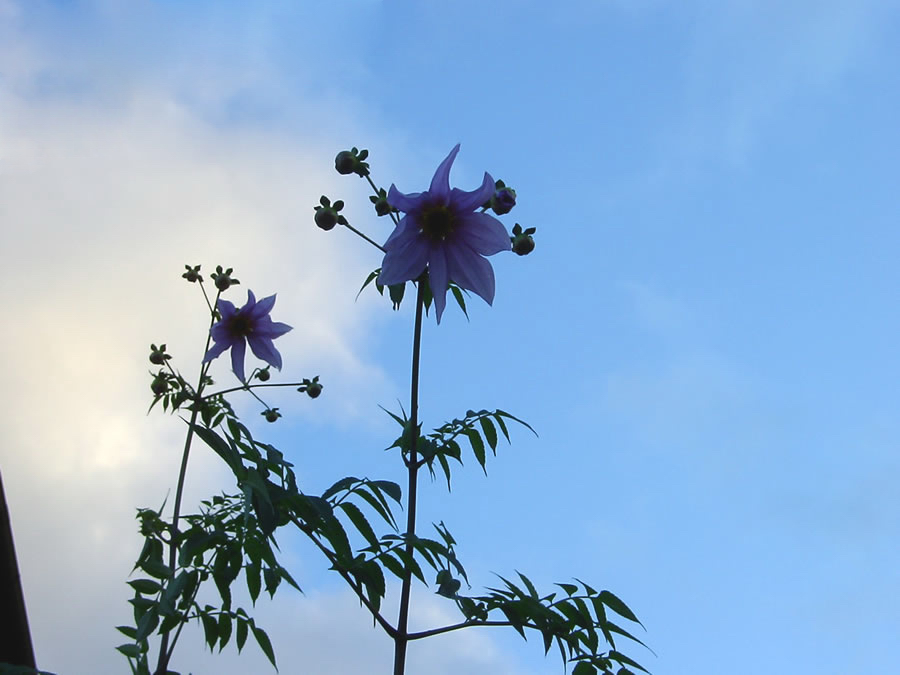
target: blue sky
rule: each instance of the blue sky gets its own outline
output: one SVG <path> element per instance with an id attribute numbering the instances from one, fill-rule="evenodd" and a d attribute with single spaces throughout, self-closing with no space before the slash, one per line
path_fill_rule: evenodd
<path id="1" fill-rule="evenodd" d="M 493 257 L 498 289 L 493 308 L 471 299 L 469 322 L 453 309 L 424 332 L 422 416 L 431 427 L 471 409 L 502 407 L 532 422 L 540 438 L 519 431 L 483 474 L 472 461 L 456 475 L 453 492 L 426 482 L 420 523 L 444 520 L 455 535 L 475 587 L 520 569 L 544 588 L 575 576 L 618 593 L 639 614 L 654 652 L 630 651 L 655 674 L 749 674 L 763 669 L 820 675 L 897 670 L 900 514 L 898 440 L 898 228 L 898 2 L 563 2 L 335 2 L 326 7 L 282 2 L 60 2 L 0 0 L 0 295 L 16 327 L 0 337 L 5 373 L 0 454 L 37 654 L 43 667 L 61 673 L 120 672 L 113 626 L 127 618 L 125 578 L 140 544 L 131 519 L 134 507 L 158 504 L 174 481 L 180 428 L 174 419 L 146 416 L 146 345 L 166 340 L 185 371 L 200 358 L 203 309 L 178 277 L 185 262 L 233 265 L 256 294 L 278 293 L 275 318 L 298 327 L 279 341 L 287 376 L 321 375 L 327 395 L 313 403 L 279 399 L 285 419 L 264 429 L 297 465 L 306 485 L 323 487 L 347 473 L 402 479 L 384 452 L 396 431 L 378 407 L 406 398 L 412 307 L 395 313 L 372 292 L 353 300 L 366 273 L 380 264 L 377 251 L 345 232 L 322 233 L 311 223 L 319 194 L 346 199 L 352 222 L 379 240 L 391 229 L 368 212 L 364 183 L 334 174 L 334 153 L 351 145 L 370 148 L 375 181 L 421 191 L 453 144 L 463 144 L 450 182 L 471 190 L 486 170 L 518 189 L 518 206 L 503 221 L 538 227 L 534 255 Z M 307 596 L 283 597 L 257 608 L 286 672 L 383 672 L 390 648 L 302 542 L 288 542 Z M 412 673 L 559 673 L 559 661 L 513 635 L 485 631 L 413 646 Z M 199 672 L 267 672 L 258 653 L 205 655 L 198 640 L 183 645 L 181 669 Z M 192 457 L 194 500 L 230 486 L 213 457 Z M 453 615 L 426 591 L 416 620 L 428 626 Z"/>

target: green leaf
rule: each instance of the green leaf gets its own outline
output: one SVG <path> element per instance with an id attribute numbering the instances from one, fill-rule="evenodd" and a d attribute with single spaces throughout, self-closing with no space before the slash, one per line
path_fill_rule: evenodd
<path id="1" fill-rule="evenodd" d="M 195 424 L 191 427 L 196 434 L 225 461 L 232 470 L 236 477 L 241 478 L 244 471 L 239 455 L 228 443 L 212 430 Z"/>
<path id="2" fill-rule="evenodd" d="M 273 666 L 277 669 L 274 652 L 268 636 L 265 631 L 254 624 L 251 624 L 254 636 L 258 644 Z"/>
<path id="3" fill-rule="evenodd" d="M 281 581 L 281 576 L 278 571 L 267 567 L 263 571 L 266 591 L 270 594 L 270 598 L 273 597 Z"/>
<path id="4" fill-rule="evenodd" d="M 360 289 L 356 297 L 358 299 L 364 289 L 372 282 L 377 278 L 380 273 L 380 268 L 379 268 L 369 274 Z"/>
<path id="5" fill-rule="evenodd" d="M 361 481 L 358 478 L 350 476 L 351 477 L 346 477 L 339 480 L 335 483 L 322 494 L 322 498 L 327 500 L 339 492 L 347 490 L 352 486 Z"/>
<path id="6" fill-rule="evenodd" d="M 559 583 L 554 584 L 558 586 L 569 596 L 571 596 L 578 591 L 578 587 L 575 584 Z"/>
<path id="7" fill-rule="evenodd" d="M 572 675 L 596 675 L 597 671 L 595 667 L 586 661 L 580 661 L 575 667 L 572 672 Z"/>
<path id="8" fill-rule="evenodd" d="M 491 421 L 489 417 L 482 417 L 478 419 L 488 443 L 495 455 L 496 455 L 496 450 L 498 438 L 496 429 Z"/>
<path id="9" fill-rule="evenodd" d="M 129 581 L 128 584 L 139 593 L 145 595 L 156 594 L 161 588 L 161 584 L 156 581 L 148 579 L 136 579 L 138 580 Z"/>
<path id="10" fill-rule="evenodd" d="M 361 535 L 366 539 L 368 543 L 374 546 L 378 546 L 378 538 L 363 514 L 356 505 L 350 502 L 343 502 L 337 506 L 345 512 Z"/>
<path id="11" fill-rule="evenodd" d="M 130 658 L 138 658 L 141 653 L 140 647 L 135 644 L 124 644 L 116 647 L 117 651 Z"/>
<path id="12" fill-rule="evenodd" d="M 477 431 L 471 428 L 465 428 L 464 432 L 468 439 L 471 445 L 476 458 L 486 475 L 486 466 L 485 468 L 486 457 L 485 446 L 480 436 Z"/>
<path id="13" fill-rule="evenodd" d="M 140 642 L 144 640 L 153 633 L 159 622 L 159 614 L 157 608 L 153 607 L 143 615 L 138 623 L 135 639 L 136 642 Z"/>
<path id="14" fill-rule="evenodd" d="M 236 638 L 236 642 L 239 652 L 241 651 L 246 641 L 248 634 L 248 623 L 247 619 L 239 615 L 236 618 L 237 623 Z"/>
<path id="15" fill-rule="evenodd" d="M 202 612 L 200 616 L 204 631 L 206 641 L 210 649 L 212 650 L 218 638 L 218 624 L 215 618 L 206 612 Z"/>
<path id="16" fill-rule="evenodd" d="M 602 602 L 608 607 L 621 616 L 643 626 L 628 606 L 619 598 L 609 591 L 605 590 L 600 592 L 599 597 Z"/>
<path id="17" fill-rule="evenodd" d="M 638 663 L 623 654 L 612 649 L 608 654 L 609 658 L 621 664 L 626 664 L 638 669 L 646 673 L 650 673 Z"/>
<path id="18" fill-rule="evenodd" d="M 136 635 L 136 630 L 134 627 L 126 626 L 117 626 L 116 629 L 131 639 L 135 639 Z"/>
<path id="19" fill-rule="evenodd" d="M 245 566 L 245 572 L 247 587 L 254 605 L 259 595 L 261 587 L 261 578 L 260 574 L 261 570 L 261 566 L 259 562 L 252 562 Z"/>
<path id="20" fill-rule="evenodd" d="M 469 318 L 467 312 L 466 305 L 463 294 L 460 288 L 455 285 L 451 284 L 449 287 L 457 303 L 460 307 L 467 319 Z"/>
<path id="21" fill-rule="evenodd" d="M 232 630 L 232 619 L 229 613 L 224 612 L 219 615 L 218 624 L 219 646 L 219 651 L 221 652 L 228 642 L 231 636 Z"/>
<path id="22" fill-rule="evenodd" d="M 374 496 L 371 493 L 361 490 L 355 493 L 372 506 L 373 509 L 395 530 L 397 530 L 396 522 L 391 512 Z"/>
<path id="23" fill-rule="evenodd" d="M 391 498 L 399 504 L 402 500 L 402 489 L 398 484 L 390 481 L 382 480 L 377 480 L 375 481 L 368 481 L 369 484 L 388 494 Z"/>

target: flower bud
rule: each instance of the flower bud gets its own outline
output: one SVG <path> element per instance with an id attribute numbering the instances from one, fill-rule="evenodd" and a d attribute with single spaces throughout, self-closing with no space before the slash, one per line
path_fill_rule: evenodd
<path id="1" fill-rule="evenodd" d="M 335 159 L 335 168 L 337 172 L 343 175 L 348 175 L 353 172 L 356 162 L 356 157 L 349 151 L 345 150 L 338 153 Z"/>
<path id="2" fill-rule="evenodd" d="M 503 215 L 510 212 L 516 204 L 516 190 L 503 186 L 497 189 L 490 202 L 491 209 L 498 215 Z"/>
<path id="3" fill-rule="evenodd" d="M 513 252 L 520 256 L 526 255 L 533 251 L 535 247 L 535 243 L 532 236 L 524 233 L 523 234 L 519 234 L 512 238 L 512 248 Z"/>
<path id="4" fill-rule="evenodd" d="M 230 286 L 240 284 L 239 280 L 231 277 L 234 268 L 228 268 L 223 271 L 222 265 L 216 266 L 216 272 L 211 275 L 217 289 L 221 292 L 227 291 Z"/>
<path id="5" fill-rule="evenodd" d="M 324 231 L 328 231 L 334 228 L 338 221 L 338 216 L 334 208 L 317 206 L 316 208 L 315 219 L 316 225 Z"/>
<path id="6" fill-rule="evenodd" d="M 320 383 L 316 382 L 312 382 L 306 387 L 306 392 L 310 398 L 315 399 L 321 394 L 323 387 Z"/>
<path id="7" fill-rule="evenodd" d="M 151 384 L 151 390 L 155 396 L 161 396 L 168 391 L 168 384 L 164 373 L 162 371 L 155 376 Z"/>
<path id="8" fill-rule="evenodd" d="M 199 274 L 200 264 L 193 267 L 185 264 L 186 272 L 182 274 L 183 278 L 192 283 L 200 281 L 201 282 L 203 281 L 203 277 Z"/>
<path id="9" fill-rule="evenodd" d="M 266 368 L 259 370 L 256 375 L 257 379 L 263 382 L 269 381 L 270 377 L 270 371 L 268 366 Z"/>
<path id="10" fill-rule="evenodd" d="M 261 415 L 263 415 L 269 423 L 273 423 L 277 421 L 277 419 L 281 417 L 281 415 L 278 411 L 278 408 L 271 408 L 262 412 Z"/>

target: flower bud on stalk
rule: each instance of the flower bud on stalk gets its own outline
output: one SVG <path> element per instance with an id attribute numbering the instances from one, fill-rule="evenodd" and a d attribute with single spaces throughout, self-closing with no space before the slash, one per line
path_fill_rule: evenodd
<path id="1" fill-rule="evenodd" d="M 532 236 L 536 232 L 536 228 L 528 228 L 523 230 L 517 222 L 513 228 L 513 236 L 511 237 L 512 249 L 517 255 L 522 256 L 526 255 L 533 251 L 535 247 L 535 243 Z"/>
<path id="2" fill-rule="evenodd" d="M 263 415 L 269 423 L 274 423 L 277 419 L 281 417 L 280 411 L 279 413 L 277 408 L 271 408 L 262 412 L 261 415 Z"/>
<path id="3" fill-rule="evenodd" d="M 211 275 L 217 289 L 221 292 L 227 291 L 230 286 L 240 284 L 239 280 L 231 277 L 234 268 L 227 268 L 224 272 L 221 265 L 216 266 L 216 272 Z"/>
<path id="4" fill-rule="evenodd" d="M 369 172 L 369 165 L 364 161 L 368 156 L 368 150 L 364 149 L 360 151 L 355 147 L 348 151 L 346 150 L 339 152 L 335 158 L 335 168 L 337 172 L 343 175 L 348 175 L 354 172 L 361 177 L 365 177 Z"/>
<path id="5" fill-rule="evenodd" d="M 151 352 L 149 356 L 149 361 L 155 365 L 164 365 L 166 360 L 171 359 L 170 355 L 166 354 L 166 346 L 164 343 L 158 347 L 151 343 Z"/>
<path id="6" fill-rule="evenodd" d="M 257 379 L 263 382 L 265 382 L 269 380 L 271 376 L 270 371 L 268 365 L 267 367 L 258 371 L 256 375 Z"/>
<path id="7" fill-rule="evenodd" d="M 502 185 L 502 181 L 498 181 L 498 187 L 490 202 L 491 209 L 498 215 L 503 215 L 511 211 L 516 204 L 516 190 Z"/>
<path id="8" fill-rule="evenodd" d="M 164 372 L 160 371 L 154 378 L 151 384 L 151 390 L 155 396 L 163 396 L 168 390 L 168 383 Z"/>

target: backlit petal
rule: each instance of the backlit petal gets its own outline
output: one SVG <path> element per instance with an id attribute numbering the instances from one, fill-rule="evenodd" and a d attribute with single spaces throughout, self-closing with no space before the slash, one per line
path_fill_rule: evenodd
<path id="1" fill-rule="evenodd" d="M 280 370 L 282 366 L 282 359 L 280 354 L 275 348 L 271 339 L 252 334 L 248 339 L 250 347 L 255 356 Z"/>
<path id="2" fill-rule="evenodd" d="M 437 321 L 439 323 L 446 304 L 446 294 L 448 287 L 448 267 L 445 255 L 445 247 L 441 246 L 436 246 L 430 251 L 429 258 L 429 283 L 433 294 Z"/>
<path id="3" fill-rule="evenodd" d="M 384 258 L 377 283 L 387 286 L 396 284 L 415 279 L 424 271 L 428 258 L 429 245 L 420 237 L 412 240 L 404 247 L 394 247 L 387 251 Z"/>
<path id="4" fill-rule="evenodd" d="M 234 342 L 231 349 L 232 365 L 233 371 L 238 378 L 243 382 L 245 381 L 244 372 L 244 362 L 246 347 L 245 341 L 241 339 Z"/>
<path id="5" fill-rule="evenodd" d="M 232 343 L 225 341 L 220 342 L 218 340 L 207 352 L 202 361 L 203 364 L 216 358 L 230 347 Z"/>
<path id="6" fill-rule="evenodd" d="M 410 193 L 406 194 L 402 193 L 392 184 L 388 192 L 387 201 L 390 206 L 397 209 L 403 213 L 407 213 L 421 207 L 424 203 L 426 196 L 422 193 Z"/>
<path id="7" fill-rule="evenodd" d="M 461 287 L 471 291 L 483 298 L 488 304 L 492 304 L 495 292 L 495 278 L 491 265 L 486 259 L 464 244 L 449 245 L 444 248 L 447 257 L 448 273 L 451 280 Z"/>
<path id="8" fill-rule="evenodd" d="M 252 317 L 257 318 L 257 319 L 269 314 L 274 306 L 276 298 L 275 294 L 264 298 L 256 303 L 252 310 Z"/>
<path id="9" fill-rule="evenodd" d="M 449 155 L 441 162 L 436 171 L 433 178 L 428 192 L 435 201 L 447 205 L 450 195 L 449 174 L 453 163 L 460 149 L 460 144 L 457 144 L 451 151 Z"/>
<path id="10" fill-rule="evenodd" d="M 413 239 L 421 236 L 420 229 L 416 220 L 410 216 L 403 216 L 394 230 L 385 242 L 384 247 L 386 251 L 395 247 L 405 247 Z"/>
<path id="11" fill-rule="evenodd" d="M 501 222 L 492 216 L 485 213 L 476 212 L 467 214 L 459 218 L 455 237 L 456 241 L 462 241 L 478 253 L 484 255 L 490 255 L 511 249 L 511 242 L 509 234 Z"/>
<path id="12" fill-rule="evenodd" d="M 471 191 L 464 191 L 457 188 L 452 188 L 450 202 L 455 211 L 460 212 L 464 212 L 473 211 L 481 207 L 491 199 L 495 192 L 495 180 L 486 172 L 481 186 L 475 190 Z"/>
<path id="13" fill-rule="evenodd" d="M 254 331 L 255 334 L 268 339 L 274 339 L 292 330 L 292 327 L 284 323 L 271 321 L 271 317 L 265 316 L 257 325 Z"/>

